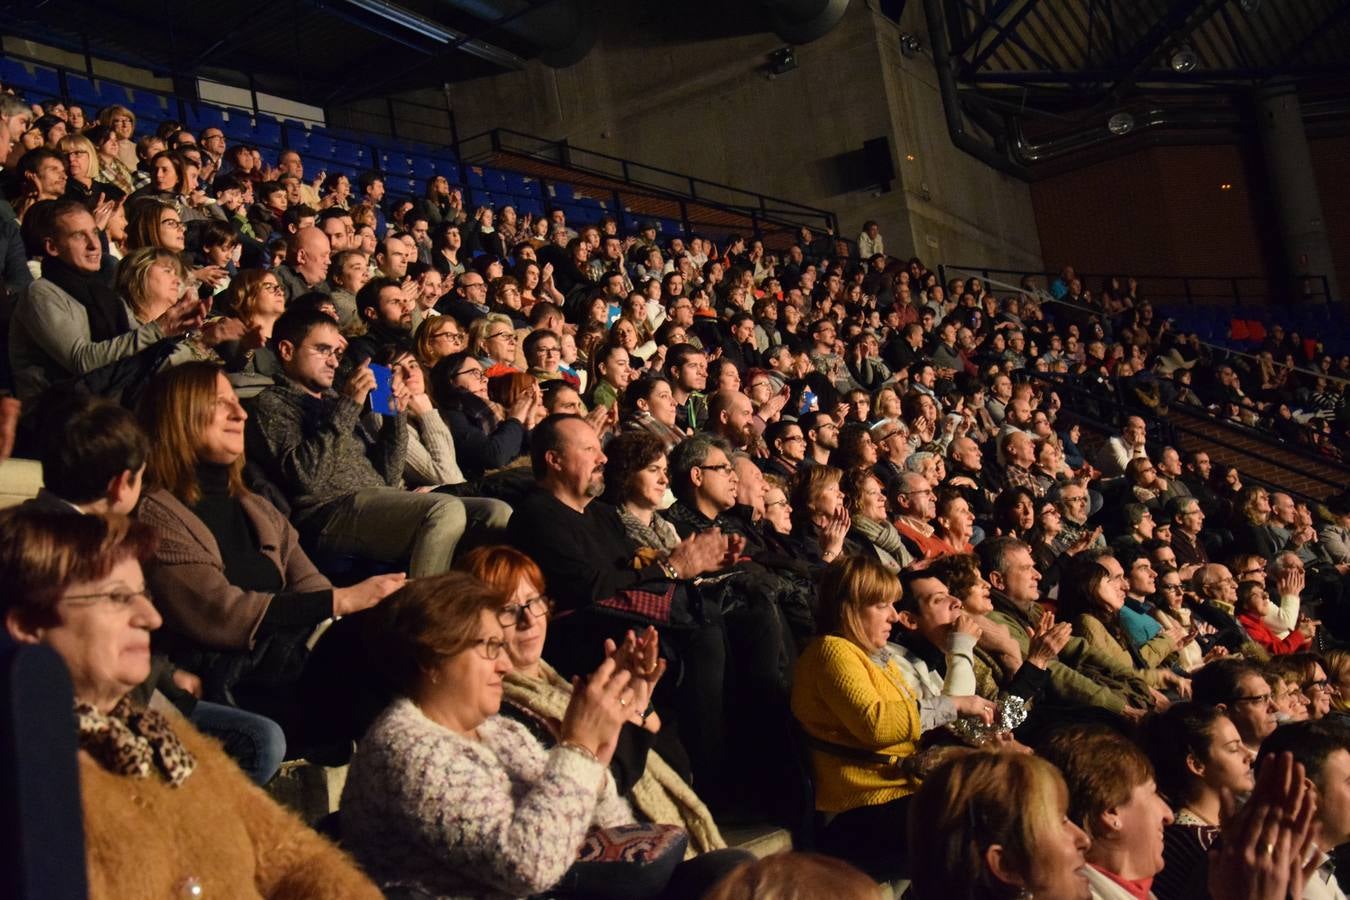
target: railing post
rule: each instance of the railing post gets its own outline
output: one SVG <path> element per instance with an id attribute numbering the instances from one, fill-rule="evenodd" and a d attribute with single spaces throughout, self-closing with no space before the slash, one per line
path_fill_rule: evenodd
<path id="1" fill-rule="evenodd" d="M 621 160 L 621 168 L 622 178 L 625 184 L 631 184 L 631 177 L 629 165 L 629 161 L 626 158 Z"/>
<path id="2" fill-rule="evenodd" d="M 692 231 L 689 218 L 687 204 L 683 199 L 679 203 L 681 222 L 683 228 L 686 234 Z"/>
<path id="3" fill-rule="evenodd" d="M 560 163 L 565 166 L 571 166 L 571 158 L 570 147 L 566 138 L 558 140 L 557 145 Z"/>
<path id="4" fill-rule="evenodd" d="M 697 200 L 698 196 L 696 186 L 696 179 L 692 176 L 688 176 L 689 192 L 691 198 Z"/>

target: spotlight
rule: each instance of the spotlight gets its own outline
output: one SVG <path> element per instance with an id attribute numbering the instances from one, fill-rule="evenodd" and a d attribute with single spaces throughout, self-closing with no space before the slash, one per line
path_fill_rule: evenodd
<path id="1" fill-rule="evenodd" d="M 1117 136 L 1122 136 L 1131 132 L 1135 126 L 1135 120 L 1131 113 L 1121 111 L 1113 115 L 1108 119 L 1107 126 L 1108 130 L 1113 134 Z"/>
<path id="2" fill-rule="evenodd" d="M 919 38 L 911 33 L 905 32 L 900 35 L 900 49 L 902 54 L 905 58 L 912 59 L 916 57 L 922 50 L 922 44 Z"/>
<path id="3" fill-rule="evenodd" d="M 1173 71 L 1179 74 L 1184 74 L 1193 71 L 1199 65 L 1199 57 L 1191 47 L 1184 45 L 1177 49 L 1171 54 L 1169 62 Z"/>
<path id="4" fill-rule="evenodd" d="M 781 75 L 791 71 L 798 67 L 794 49 L 790 47 L 784 47 L 769 53 L 769 70 L 772 75 Z"/>

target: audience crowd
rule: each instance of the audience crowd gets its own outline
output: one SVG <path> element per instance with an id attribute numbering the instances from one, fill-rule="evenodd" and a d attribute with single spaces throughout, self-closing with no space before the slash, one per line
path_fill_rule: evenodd
<path id="1" fill-rule="evenodd" d="M 317 176 L 295 150 L 276 156 L 171 122 L 141 134 L 131 112 L 0 96 L 0 258 L 6 340 L 6 433 L 43 466 L 42 493 L 0 516 L 0 573 L 7 638 L 52 647 L 72 672 L 90 883 L 94 896 L 658 897 L 877 896 L 877 883 L 907 879 L 913 898 L 1344 898 L 1332 863 L 1350 830 L 1350 501 L 1307 502 L 1167 440 L 1166 414 L 1184 404 L 1333 458 L 1346 447 L 1349 363 L 1276 328 L 1250 358 L 1174 332 L 1133 278 L 1109 279 L 1095 295 L 1073 272 L 998 295 L 977 277 L 942 280 L 920 260 L 890 258 L 874 221 L 852 243 L 806 230 L 781 251 L 748 236 L 659 236 L 657 230 L 475 206 L 439 175 L 419 198 L 386 197 L 382 175 Z M 349 766 L 340 812 L 318 835 L 263 791 L 285 758 Z M 807 853 L 754 862 L 725 842 L 723 827 L 750 822 L 786 823 Z"/>

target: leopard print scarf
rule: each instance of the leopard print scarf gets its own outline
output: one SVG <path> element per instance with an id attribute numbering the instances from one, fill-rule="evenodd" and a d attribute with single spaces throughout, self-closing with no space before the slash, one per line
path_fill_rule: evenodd
<path id="1" fill-rule="evenodd" d="M 168 719 L 153 710 L 135 708 L 129 697 L 125 697 L 107 714 L 102 714 L 89 704 L 77 703 L 75 709 L 78 726 L 80 747 L 111 772 L 138 778 L 147 778 L 157 771 L 173 787 L 180 787 L 196 768 L 196 759 L 174 733 Z"/>

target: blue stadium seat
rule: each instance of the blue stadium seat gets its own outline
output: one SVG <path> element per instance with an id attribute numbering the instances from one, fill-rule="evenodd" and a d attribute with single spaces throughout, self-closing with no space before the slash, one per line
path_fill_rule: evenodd
<path id="1" fill-rule="evenodd" d="M 263 114 L 259 114 L 253 124 L 253 141 L 259 144 L 279 148 L 282 144 L 282 124 L 276 118 Z"/>
<path id="2" fill-rule="evenodd" d="M 186 104 L 187 123 L 192 129 L 199 130 L 205 127 L 222 127 L 226 119 L 225 109 L 209 104 L 204 103 Z"/>
<path id="3" fill-rule="evenodd" d="M 565 182 L 555 181 L 550 184 L 549 189 L 550 199 L 555 202 L 560 203 L 564 203 L 569 201 L 574 197 L 572 186 Z"/>
<path id="4" fill-rule="evenodd" d="M 100 100 L 98 88 L 92 80 L 83 76 L 71 73 L 67 75 L 66 82 L 67 95 L 69 99 L 79 104 L 98 104 Z"/>
<path id="5" fill-rule="evenodd" d="M 434 160 L 428 157 L 422 156 L 413 156 L 409 155 L 408 160 L 411 177 L 420 180 L 427 179 L 438 173 Z"/>
<path id="6" fill-rule="evenodd" d="M 49 99 L 59 93 L 59 76 L 54 68 L 5 57 L 0 63 L 0 83 L 14 87 L 26 95 L 30 102 Z"/>

